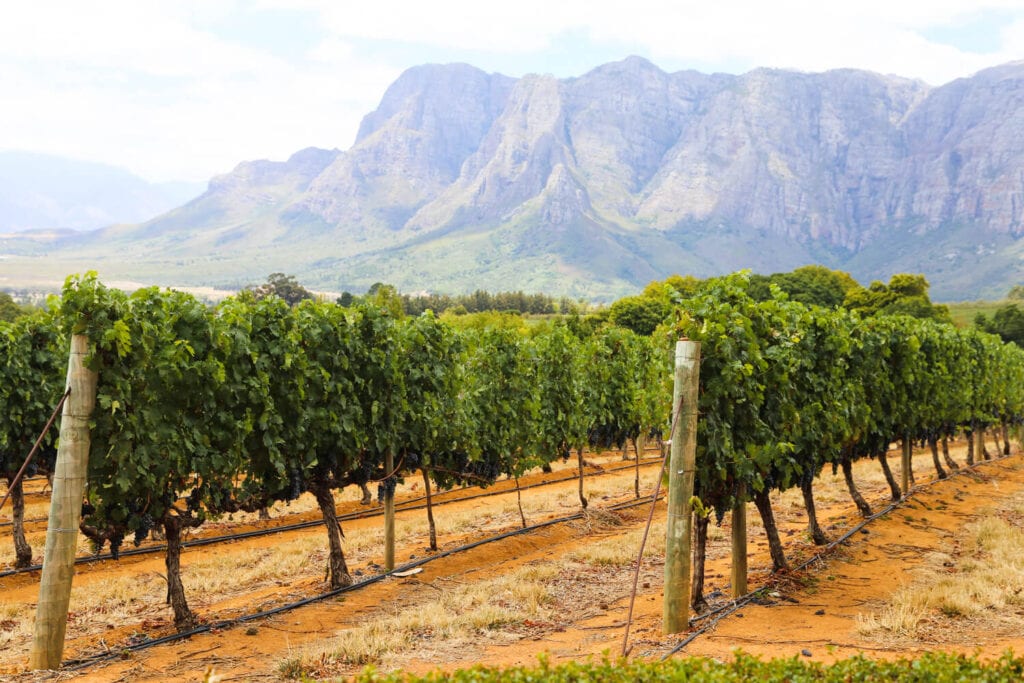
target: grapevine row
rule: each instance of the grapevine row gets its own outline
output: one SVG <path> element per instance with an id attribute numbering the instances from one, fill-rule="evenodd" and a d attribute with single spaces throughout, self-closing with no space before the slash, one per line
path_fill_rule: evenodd
<path id="1" fill-rule="evenodd" d="M 507 330 L 457 332 L 428 314 L 408 319 L 369 304 L 348 308 L 310 300 L 292 308 L 276 297 L 260 299 L 244 293 L 211 309 L 186 294 L 152 288 L 128 294 L 106 288 L 92 275 L 69 279 L 57 308 L 23 325 L 60 330 L 49 350 L 49 367 L 41 370 L 53 387 L 33 397 L 44 407 L 59 392 L 65 333 L 85 333 L 93 344 L 89 363 L 99 377 L 82 531 L 100 548 L 107 544 L 115 554 L 127 536 L 139 544 L 154 527 L 164 532 L 169 593 L 179 630 L 195 625 L 181 583 L 179 565 L 183 530 L 225 513 L 257 510 L 310 491 L 322 511 L 330 546 L 328 572 L 331 588 L 350 584 L 332 490 L 376 480 L 387 494 L 401 477 L 422 473 L 426 483 L 445 489 L 464 483 L 487 484 L 502 475 L 515 476 L 589 444 L 620 447 L 660 419 L 643 394 L 645 360 L 653 356 L 651 340 L 615 327 L 583 340 L 559 324 L 526 336 Z M 17 469 L 24 449 L 2 451 L 4 474 Z M 617 379 L 598 385 L 586 368 L 597 366 Z"/>
<path id="2" fill-rule="evenodd" d="M 129 534 L 139 543 L 156 526 L 166 535 L 169 591 L 178 629 L 194 626 L 178 572 L 182 530 L 224 513 L 256 510 L 310 491 L 319 504 L 328 534 L 331 588 L 350 584 L 332 490 L 379 480 L 385 493 L 403 476 L 422 475 L 426 490 L 512 477 L 575 451 L 581 463 L 583 446 L 612 447 L 668 428 L 670 351 L 679 336 L 702 342 L 696 492 L 708 514 L 698 515 L 696 552 L 702 557 L 709 519 L 752 500 L 764 519 L 775 569 L 787 567 L 768 493 L 800 486 L 815 543 L 828 542 L 814 518 L 813 480 L 826 467 L 843 470 L 851 494 L 864 515 L 871 514 L 852 481 L 852 461 L 877 458 L 897 499 L 903 493 L 889 471 L 885 453 L 893 440 L 924 440 L 931 446 L 938 476 L 945 476 L 937 446 L 961 431 L 977 435 L 996 425 L 1004 430 L 1024 413 L 1024 352 L 984 333 L 906 317 L 867 317 L 790 302 L 779 292 L 764 302 L 749 297 L 744 274 L 709 280 L 649 339 L 615 327 L 548 325 L 527 334 L 504 329 L 455 330 L 428 313 L 412 319 L 366 303 L 350 308 L 306 301 L 292 309 L 280 299 L 243 293 L 211 309 L 185 293 L 150 288 L 128 295 L 105 287 L 92 274 L 69 278 L 57 308 L 0 329 L 0 472 L 10 478 L 61 390 L 67 333 L 85 333 L 93 345 L 90 362 L 100 377 L 82 532 L 115 551 Z M 52 464 L 53 443 L 48 443 L 39 466 L 44 470 Z M 694 602 L 701 602 L 701 576 L 693 586 Z"/>

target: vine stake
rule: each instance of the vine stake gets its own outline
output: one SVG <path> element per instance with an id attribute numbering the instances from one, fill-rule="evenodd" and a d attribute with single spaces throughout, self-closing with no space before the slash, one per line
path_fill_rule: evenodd
<path id="1" fill-rule="evenodd" d="M 89 419 L 95 406 L 98 374 L 85 367 L 84 359 L 88 352 L 88 338 L 83 335 L 72 335 L 67 377 L 70 394 L 63 408 L 56 468 L 54 477 L 33 643 L 30 656 L 30 667 L 34 670 L 59 668 L 62 658 L 79 525 L 87 472 L 90 443 Z"/>
<path id="2" fill-rule="evenodd" d="M 663 612 L 663 630 L 665 634 L 677 633 L 688 627 L 691 537 L 693 529 L 691 500 L 694 488 L 697 429 L 697 411 L 700 356 L 700 343 L 682 339 L 676 344 L 675 359 L 674 405 L 679 406 L 678 434 L 671 440 L 666 531 L 665 577 Z"/>

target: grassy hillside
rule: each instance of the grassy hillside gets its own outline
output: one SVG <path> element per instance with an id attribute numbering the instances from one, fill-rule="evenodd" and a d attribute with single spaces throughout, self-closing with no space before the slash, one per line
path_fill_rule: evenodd
<path id="1" fill-rule="evenodd" d="M 990 301 L 980 300 L 976 301 L 949 303 L 946 304 L 949 309 L 954 322 L 959 327 L 966 327 L 972 325 L 975 317 L 979 312 L 990 318 L 996 310 L 1010 302 L 1006 300 Z"/>

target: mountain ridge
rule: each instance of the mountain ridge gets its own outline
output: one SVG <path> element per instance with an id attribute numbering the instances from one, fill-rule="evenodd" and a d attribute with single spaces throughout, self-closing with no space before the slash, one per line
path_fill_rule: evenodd
<path id="1" fill-rule="evenodd" d="M 376 110 L 365 116 L 354 144 L 347 150 L 302 149 L 285 162 L 246 162 L 210 182 L 207 193 L 147 223 L 51 243 L 47 249 L 105 261 L 128 277 L 170 273 L 206 284 L 231 285 L 260 280 L 264 271 L 292 271 L 313 286 L 341 291 L 385 280 L 407 290 L 535 289 L 596 299 L 618 296 L 677 271 L 703 276 L 746 267 L 761 272 L 784 271 L 811 261 L 851 271 L 859 280 L 884 279 L 897 270 L 924 272 L 939 299 L 1001 295 L 1024 276 L 1024 62 L 1007 63 L 935 88 L 914 80 L 851 69 L 809 73 L 760 68 L 740 75 L 664 71 L 641 57 L 631 57 L 568 79 L 536 74 L 514 79 L 463 64 L 419 66 L 406 71 L 387 90 Z M 108 251 L 115 249 L 128 266 L 113 265 Z"/>

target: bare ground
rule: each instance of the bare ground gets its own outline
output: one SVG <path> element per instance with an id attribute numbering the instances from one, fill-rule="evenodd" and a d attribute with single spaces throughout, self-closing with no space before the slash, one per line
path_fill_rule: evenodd
<path id="1" fill-rule="evenodd" d="M 405 578 L 391 578 L 355 592 L 260 621 L 133 654 L 122 660 L 59 677 L 103 681 L 132 680 L 195 681 L 211 666 L 227 680 L 274 680 L 299 669 L 319 677 L 349 676 L 368 662 L 382 669 L 450 669 L 482 662 L 498 664 L 531 663 L 543 652 L 554 662 L 621 652 L 633 563 L 646 512 L 643 507 L 612 514 L 595 512 L 584 519 L 509 538 L 424 565 L 422 573 Z M 807 571 L 771 577 L 766 542 L 754 509 L 750 508 L 750 587 L 771 584 L 774 593 L 726 618 L 688 645 L 682 654 L 727 658 L 735 648 L 766 656 L 803 656 L 824 662 L 858 653 L 887 657 L 940 649 L 996 655 L 1024 646 L 1024 610 L 1012 600 L 967 614 L 942 608 L 920 613 L 913 634 L 885 629 L 886 617 L 900 591 L 931 590 L 936 575 L 965 571 L 967 555 L 983 563 L 986 549 L 967 551 L 973 522 L 994 518 L 1020 528 L 1024 514 L 1024 461 L 1014 457 L 981 465 L 976 472 L 919 487 L 912 499 L 871 524 Z M 239 586 L 210 579 L 210 591 L 191 586 L 192 605 L 208 620 L 242 613 L 323 591 L 322 530 L 294 532 L 296 546 L 274 537 L 185 552 L 185 581 L 215 554 L 220 564 L 208 571 L 231 574 L 235 565 L 267 564 Z M 114 646 L 137 634 L 158 635 L 168 630 L 169 610 L 162 603 L 161 557 L 98 565 L 75 577 L 86 607 L 74 614 L 66 659 Z M 629 646 L 631 657 L 656 658 L 666 654 L 682 637 L 661 634 L 663 532 L 656 529 L 643 562 Z M 441 544 L 447 548 L 518 526 L 514 493 L 446 505 L 437 511 Z M 27 658 L 26 630 L 35 599 L 35 581 L 23 576 L 0 580 L 0 640 L 6 635 L 0 671 L 14 676 Z M 825 472 L 816 486 L 820 522 L 833 539 L 860 521 L 839 478 Z M 808 540 L 798 491 L 772 497 L 788 555 L 793 564 L 819 551 Z M 369 574 L 378 558 L 379 519 L 346 523 L 346 552 L 352 555 L 350 567 Z M 523 493 L 530 522 L 577 510 L 573 481 Z M 712 528 L 706 588 L 720 602 L 727 600 L 729 568 L 728 516 L 722 528 Z M 588 481 L 592 508 L 631 498 L 632 472 Z M 124 579 L 128 592 L 146 584 L 150 593 L 105 614 L 87 598 Z M 876 462 L 857 464 L 855 478 L 875 510 L 887 505 L 888 493 Z M 424 555 L 421 510 L 400 515 L 399 534 L 406 557 Z M 914 460 L 919 484 L 934 478 L 928 453 L 917 453 Z M 271 567 L 295 562 L 295 553 L 305 553 L 284 575 L 275 575 Z M 647 467 L 641 484 L 651 491 L 655 468 Z M 663 523 L 663 508 L 658 507 L 654 524 Z M 963 450 L 955 447 L 953 456 L 962 463 Z"/>

